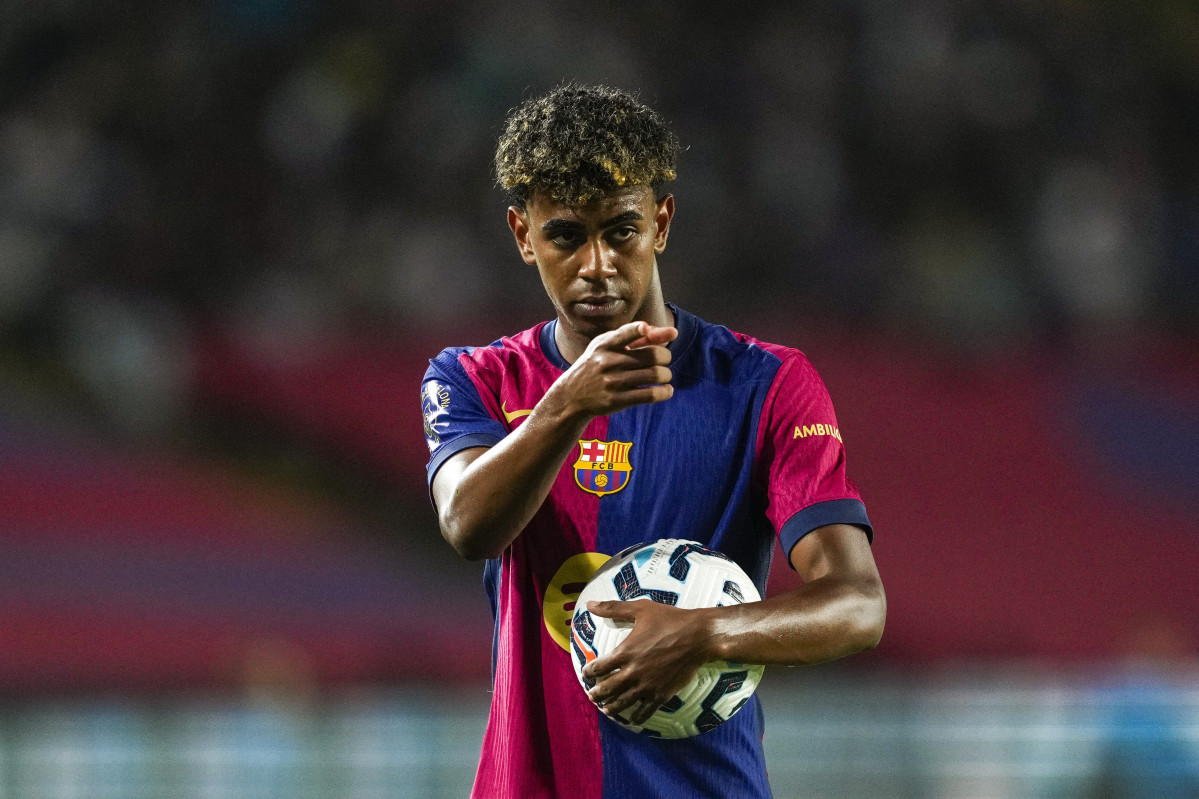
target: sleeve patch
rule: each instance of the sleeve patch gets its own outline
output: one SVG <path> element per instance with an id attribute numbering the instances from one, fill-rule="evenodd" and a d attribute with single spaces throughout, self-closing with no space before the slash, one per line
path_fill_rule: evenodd
<path id="1" fill-rule="evenodd" d="M 422 388 L 422 410 L 426 442 L 431 453 L 440 445 L 442 436 L 447 432 L 449 423 L 450 388 L 448 384 L 434 379 L 426 382 Z"/>

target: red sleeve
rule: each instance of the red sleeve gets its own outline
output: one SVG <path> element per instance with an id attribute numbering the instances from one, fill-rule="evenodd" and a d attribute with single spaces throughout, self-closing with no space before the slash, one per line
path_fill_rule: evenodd
<path id="1" fill-rule="evenodd" d="M 784 552 L 788 553 L 798 540 L 816 528 L 832 523 L 845 523 L 862 527 L 872 540 L 873 532 L 857 487 L 847 476 L 844 444 L 828 391 L 811 363 L 799 351 L 791 351 L 777 371 L 762 407 L 756 441 L 756 478 L 767 499 L 766 515 L 779 536 Z"/>

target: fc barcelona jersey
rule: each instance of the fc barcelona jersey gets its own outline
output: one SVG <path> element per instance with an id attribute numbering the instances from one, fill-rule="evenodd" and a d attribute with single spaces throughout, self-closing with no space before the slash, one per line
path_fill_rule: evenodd
<path id="1" fill-rule="evenodd" d="M 847 477 L 842 437 L 827 391 L 811 364 L 798 350 L 758 341 L 673 307 L 679 336 L 671 344 L 674 397 L 592 420 L 563 465 L 542 508 L 501 556 L 485 564 L 484 581 L 495 621 L 492 657 L 494 692 L 473 797 L 500 798 L 614 799 L 618 797 L 770 797 L 762 751 L 763 713 L 756 697 L 727 723 L 689 739 L 659 739 L 627 731 L 598 712 L 579 685 L 572 667 L 568 633 L 575 597 L 605 558 L 635 544 L 665 538 L 694 539 L 729 556 L 747 572 L 763 596 L 776 536 L 786 553 L 808 532 L 833 522 L 856 525 L 873 535 L 858 489 Z M 555 320 L 486 346 L 446 349 L 432 360 L 421 389 L 429 451 L 428 481 L 448 458 L 468 447 L 493 446 L 521 424 L 556 379 L 569 367 L 555 344 Z"/>

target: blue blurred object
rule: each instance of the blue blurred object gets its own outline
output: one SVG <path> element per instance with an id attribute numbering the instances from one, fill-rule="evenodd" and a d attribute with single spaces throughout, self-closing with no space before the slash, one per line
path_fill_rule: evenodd
<path id="1" fill-rule="evenodd" d="M 1147 667 L 1133 672 L 1101 691 L 1097 701 L 1103 712 L 1100 730 L 1102 751 L 1099 770 L 1089 799 L 1192 799 L 1199 796 L 1199 751 L 1189 729 L 1194 720 L 1184 716 L 1187 699 L 1195 690 L 1194 685 L 1172 681 L 1158 669 Z"/>

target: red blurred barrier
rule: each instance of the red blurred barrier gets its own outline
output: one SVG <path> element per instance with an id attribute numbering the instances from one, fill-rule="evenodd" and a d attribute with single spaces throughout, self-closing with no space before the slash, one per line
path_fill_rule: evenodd
<path id="1" fill-rule="evenodd" d="M 1173 629 L 1192 653 L 1199 636 L 1199 595 L 1190 582 L 1199 565 L 1199 383 L 1186 347 L 1162 340 L 1116 357 L 1056 353 L 1036 346 L 975 360 L 930 353 L 890 336 L 794 335 L 757 324 L 754 333 L 803 348 L 822 373 L 834 397 L 854 479 L 862 486 L 877 533 L 876 554 L 888 591 L 891 612 L 883 646 L 865 657 L 909 661 L 980 657 L 1073 660 L 1118 656 L 1143 627 Z M 208 466 L 116 449 L 54 423 L 0 418 L 0 603 L 0 690 L 237 685 L 252 679 L 261 650 L 284 652 L 296 674 L 317 682 L 422 678 L 486 679 L 490 637 L 481 587 L 445 584 L 429 553 L 377 547 L 382 532 L 359 529 L 328 508 L 249 485 Z M 423 502 L 425 452 L 417 402 L 419 380 L 438 343 L 378 335 L 347 338 L 299 356 L 271 360 L 215 335 L 200 347 L 197 397 L 209 407 L 265 426 L 379 474 Z M 774 569 L 772 591 L 794 584 L 789 569 Z"/>
<path id="2" fill-rule="evenodd" d="M 1068 353 L 1027 345 L 977 358 L 934 352 L 891 335 L 796 335 L 778 324 L 757 324 L 755 334 L 801 347 L 813 359 L 831 389 L 849 449 L 851 473 L 863 488 L 878 535 L 876 551 L 890 594 L 890 622 L 880 656 L 919 659 L 980 656 L 999 657 L 1091 658 L 1116 654 L 1140 625 L 1169 621 L 1199 641 L 1199 594 L 1188 583 L 1199 562 L 1199 402 L 1199 371 L 1192 350 L 1178 342 L 1151 339 L 1130 344 L 1118 354 Z M 391 345 L 373 340 L 330 349 L 326 357 L 284 366 L 256 363 L 231 349 L 220 349 L 221 374 L 208 370 L 203 384 L 208 397 L 305 428 L 307 437 L 332 443 L 389 472 L 409 489 L 424 491 L 424 453 L 414 395 L 426 360 L 441 344 L 396 335 Z M 794 580 L 786 569 L 775 569 L 775 590 Z M 1157 449 L 1132 446 L 1148 437 Z"/>

